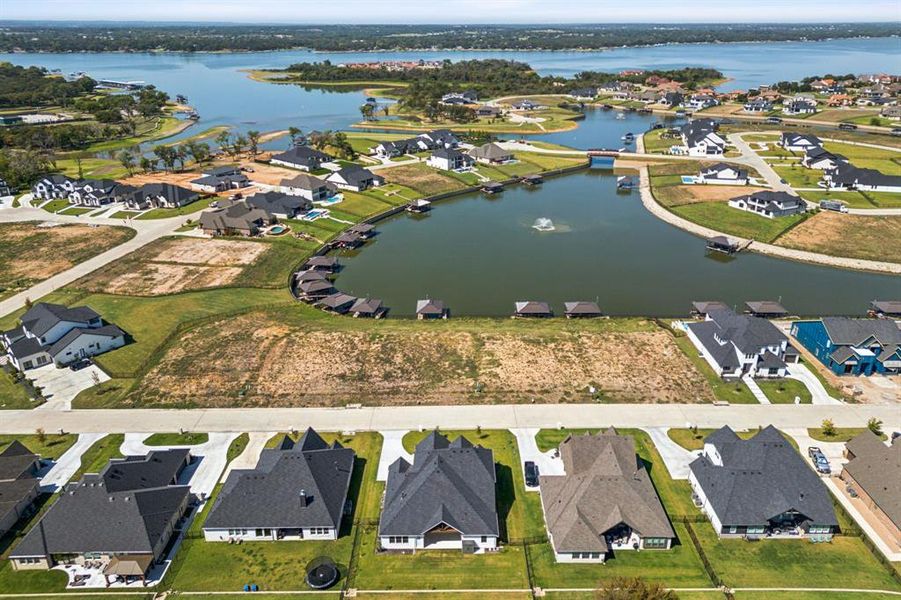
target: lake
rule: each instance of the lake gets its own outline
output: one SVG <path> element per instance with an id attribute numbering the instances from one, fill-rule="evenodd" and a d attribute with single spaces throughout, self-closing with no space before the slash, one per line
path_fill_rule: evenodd
<path id="1" fill-rule="evenodd" d="M 472 194 L 436 203 L 428 216 L 396 215 L 377 224 L 379 235 L 363 249 L 338 253 L 343 266 L 335 286 L 348 294 L 381 298 L 394 316 L 412 315 L 417 299 L 429 297 L 444 300 L 456 315 L 498 316 L 512 314 L 514 300 L 547 300 L 559 315 L 564 301 L 596 300 L 606 314 L 672 316 L 688 314 L 692 300 L 719 299 L 743 309 L 744 300 L 779 299 L 795 314 L 863 314 L 874 297 L 897 297 L 901 289 L 900 278 L 827 268 L 743 253 L 731 259 L 720 255 L 706 255 L 704 240 L 660 221 L 645 210 L 636 191 L 629 193 L 616 192 L 613 171 L 595 169 L 548 180 L 538 188 L 511 186 L 495 197 Z M 537 218 L 550 218 L 557 230 L 541 233 L 532 227 Z"/>

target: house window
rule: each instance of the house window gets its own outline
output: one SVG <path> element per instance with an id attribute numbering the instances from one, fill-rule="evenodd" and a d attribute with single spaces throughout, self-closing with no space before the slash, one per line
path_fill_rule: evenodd
<path id="1" fill-rule="evenodd" d="M 643 541 L 643 547 L 647 549 L 666 549 L 668 544 L 667 538 L 645 538 Z"/>
<path id="2" fill-rule="evenodd" d="M 271 530 L 266 528 L 256 528 L 255 533 L 256 537 L 270 537 L 271 535 Z"/>
<path id="3" fill-rule="evenodd" d="M 486 536 L 481 536 L 481 543 L 487 543 L 488 537 Z"/>
<path id="4" fill-rule="evenodd" d="M 409 544 L 409 536 L 389 536 L 389 543 L 394 544 Z"/>
<path id="5" fill-rule="evenodd" d="M 315 528 L 310 528 L 309 531 L 310 535 L 325 535 L 329 533 L 329 529 L 327 528 L 317 528 L 313 527 Z"/>
<path id="6" fill-rule="evenodd" d="M 754 526 L 752 527 L 748 527 L 747 529 L 747 533 L 750 534 L 762 534 L 765 532 L 765 528 L 761 526 Z"/>
<path id="7" fill-rule="evenodd" d="M 735 526 L 730 526 L 728 529 L 728 533 L 731 534 L 737 534 L 738 530 L 739 529 Z"/>

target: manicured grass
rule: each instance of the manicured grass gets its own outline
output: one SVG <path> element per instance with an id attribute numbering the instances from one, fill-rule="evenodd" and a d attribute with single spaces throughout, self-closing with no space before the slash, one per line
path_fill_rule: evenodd
<path id="1" fill-rule="evenodd" d="M 897 600 L 898 594 L 868 593 L 864 594 L 852 592 L 837 592 L 825 590 L 816 592 L 788 591 L 738 591 L 734 593 L 735 600 Z M 684 600 L 685 594 L 679 593 L 679 600 Z"/>
<path id="2" fill-rule="evenodd" d="M 12 375 L 8 373 L 4 370 L 0 370 L 0 409 L 9 409 L 13 410 L 22 409 L 29 409 L 37 406 L 39 402 L 31 400 L 26 389 L 23 385 L 15 383 Z M 4 296 L 0 294 L 0 299 Z"/>
<path id="3" fill-rule="evenodd" d="M 823 147 L 831 152 L 845 156 L 854 165 L 861 168 L 875 169 L 887 175 L 901 175 L 901 152 L 837 142 L 826 142 Z"/>
<path id="4" fill-rule="evenodd" d="M 680 139 L 669 137 L 662 137 L 668 130 L 664 128 L 646 132 L 643 137 L 644 148 L 646 153 L 667 153 L 673 145 L 681 145 Z"/>
<path id="5" fill-rule="evenodd" d="M 798 195 L 804 199 L 818 204 L 822 200 L 834 200 L 843 202 L 850 208 L 861 208 L 866 209 L 877 208 L 877 206 L 861 193 L 856 191 L 831 191 L 824 190 L 820 191 L 797 191 Z"/>
<path id="6" fill-rule="evenodd" d="M 724 233 L 768 243 L 772 242 L 791 227 L 804 220 L 807 215 L 795 215 L 770 219 L 744 211 L 733 208 L 722 202 L 703 202 L 671 208 L 673 212 L 688 220 Z"/>
<path id="7" fill-rule="evenodd" d="M 901 194 L 897 193 L 885 192 L 862 191 L 860 194 L 877 207 L 882 208 L 897 208 L 901 207 Z"/>
<path id="8" fill-rule="evenodd" d="M 140 220 L 162 219 L 194 214 L 209 207 L 211 202 L 221 199 L 217 196 L 210 196 L 177 208 L 159 208 L 146 211 L 136 218 Z"/>
<path id="9" fill-rule="evenodd" d="M 325 555 L 331 557 L 338 565 L 341 577 L 338 588 L 347 575 L 354 536 L 350 524 L 365 515 L 367 510 L 378 511 L 378 498 L 374 493 L 376 472 L 381 445 L 381 436 L 376 433 L 362 433 L 352 436 L 329 433 L 319 433 L 327 442 L 338 441 L 344 446 L 353 448 L 357 455 L 349 496 L 354 502 L 355 511 L 352 519 L 345 518 L 339 539 L 335 541 L 312 541 L 249 542 L 238 545 L 203 541 L 200 530 L 221 487 L 217 488 L 201 513 L 191 526 L 192 537 L 185 541 L 172 570 L 171 587 L 180 591 L 241 591 L 245 583 L 255 583 L 264 591 L 308 589 L 304 581 L 305 565 L 315 557 Z M 375 504 L 369 499 L 375 495 Z"/>
<path id="10" fill-rule="evenodd" d="M 243 453 L 249 442 L 249 433 L 242 433 L 232 441 L 227 451 L 227 463 L 229 463 Z"/>
<path id="11" fill-rule="evenodd" d="M 41 570 L 29 571 L 13 571 L 10 561 L 4 556 L 0 560 L 0 594 L 36 594 L 56 592 L 64 592 L 68 577 L 64 572 L 56 570 L 46 571 Z"/>
<path id="12" fill-rule="evenodd" d="M 77 439 L 77 435 L 73 434 L 45 434 L 41 435 L 36 433 L 27 435 L 0 435 L 0 453 L 11 443 L 16 440 L 23 444 L 32 452 L 39 455 L 44 459 L 56 460 L 63 454 L 74 444 Z"/>
<path id="13" fill-rule="evenodd" d="M 140 212 L 130 211 L 118 211 L 113 213 L 110 218 L 119 219 L 124 219 L 135 218 L 143 213 Z"/>
<path id="14" fill-rule="evenodd" d="M 81 456 L 81 466 L 69 481 L 78 481 L 85 473 L 98 473 L 106 466 L 110 459 L 115 458 L 119 458 L 123 456 L 120 449 L 124 441 L 124 434 L 109 434 L 96 442 Z"/>
<path id="15" fill-rule="evenodd" d="M 823 171 L 819 170 L 811 169 L 799 165 L 797 166 L 773 166 L 774 171 L 791 186 L 794 188 L 813 188 L 817 187 L 817 183 L 822 179 Z"/>
<path id="16" fill-rule="evenodd" d="M 863 432 L 868 430 L 865 426 L 858 428 L 835 428 L 835 434 L 831 436 L 826 435 L 821 428 L 808 428 L 808 435 L 815 440 L 826 442 L 846 442 Z M 882 434 L 882 439 L 886 439 L 886 435 Z"/>
<path id="17" fill-rule="evenodd" d="M 676 344 L 694 365 L 706 378 L 714 395 L 717 400 L 731 403 L 750 404 L 756 404 L 757 402 L 747 385 L 740 381 L 725 381 L 718 376 L 703 357 L 699 355 L 698 350 L 687 336 L 678 334 L 675 338 Z"/>
<path id="18" fill-rule="evenodd" d="M 651 582 L 662 583 L 669 587 L 712 587 L 712 583 L 705 573 L 700 559 L 683 524 L 675 523 L 674 529 L 680 542 L 669 550 L 618 551 L 602 565 L 596 564 L 586 564 L 556 563 L 551 543 L 527 546 L 536 585 L 544 588 L 591 588 L 597 586 L 598 582 L 620 577 L 639 577 Z"/>
<path id="19" fill-rule="evenodd" d="M 59 211 L 61 215 L 62 214 L 72 216 L 77 216 L 91 212 L 97 209 L 94 208 L 75 207 L 70 208 Z"/>
<path id="20" fill-rule="evenodd" d="M 209 436 L 207 433 L 187 432 L 183 433 L 155 433 L 144 440 L 144 444 L 151 446 L 185 446 L 205 444 L 209 441 Z"/>
<path id="21" fill-rule="evenodd" d="M 687 450 L 693 451 L 702 449 L 704 444 L 704 439 L 716 430 L 712 429 L 698 429 L 696 430 L 676 428 L 670 428 L 667 433 L 669 438 Z M 757 434 L 758 430 L 754 429 L 747 431 L 736 431 L 736 434 L 743 439 L 747 439 Z"/>
<path id="22" fill-rule="evenodd" d="M 812 396 L 806 386 L 801 382 L 796 380 L 786 378 L 777 380 L 757 379 L 756 381 L 758 385 L 763 391 L 772 404 L 795 404 L 795 397 L 800 397 L 800 404 L 810 404 L 812 401 Z"/>
<path id="23" fill-rule="evenodd" d="M 709 523 L 696 524 L 694 529 L 716 573 L 731 587 L 798 587 L 825 588 L 898 589 L 898 584 L 892 580 L 887 571 L 857 537 L 837 536 L 829 543 L 814 543 L 804 540 L 783 540 L 769 539 L 751 543 L 742 539 L 719 539 Z"/>
<path id="24" fill-rule="evenodd" d="M 71 205 L 67 199 L 55 199 L 45 203 L 40 207 L 44 210 L 48 212 L 55 213 L 59 212 L 71 206 Z"/>

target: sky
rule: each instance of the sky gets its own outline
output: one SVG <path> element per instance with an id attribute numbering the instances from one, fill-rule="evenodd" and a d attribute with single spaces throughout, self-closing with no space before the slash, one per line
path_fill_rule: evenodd
<path id="1" fill-rule="evenodd" d="M 448 2 L 433 0 L 244 0 L 0 0 L 0 20 L 177 21 L 191 21 L 288 24 L 294 23 L 333 24 L 358 23 L 528 23 L 717 22 L 846 22 L 901 21 L 901 0 L 694 0 L 688 4 L 670 0 L 572 0 L 452 0 Z"/>

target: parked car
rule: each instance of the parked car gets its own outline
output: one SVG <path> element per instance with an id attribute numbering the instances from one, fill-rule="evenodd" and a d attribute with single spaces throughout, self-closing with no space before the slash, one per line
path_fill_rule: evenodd
<path id="1" fill-rule="evenodd" d="M 842 123 L 838 125 L 838 129 L 843 130 L 855 130 L 857 129 L 857 125 L 849 123 Z"/>
<path id="2" fill-rule="evenodd" d="M 88 358 L 83 358 L 73 362 L 69 366 L 70 370 L 74 371 L 78 371 L 88 367 L 92 364 L 91 360 Z"/>
<path id="3" fill-rule="evenodd" d="M 777 124 L 782 122 L 782 119 L 778 117 L 768 117 L 765 121 L 765 123 L 770 124 Z"/>
<path id="4" fill-rule="evenodd" d="M 525 479 L 526 487 L 537 487 L 539 484 L 539 471 L 537 465 L 532 461 L 527 461 L 524 463 Z"/>
<path id="5" fill-rule="evenodd" d="M 816 455 L 822 455 L 822 452 L 820 448 L 816 447 L 808 447 L 808 454 L 810 458 L 812 458 Z"/>
<path id="6" fill-rule="evenodd" d="M 901 128 L 893 128 L 890 133 L 894 136 L 901 136 Z"/>

